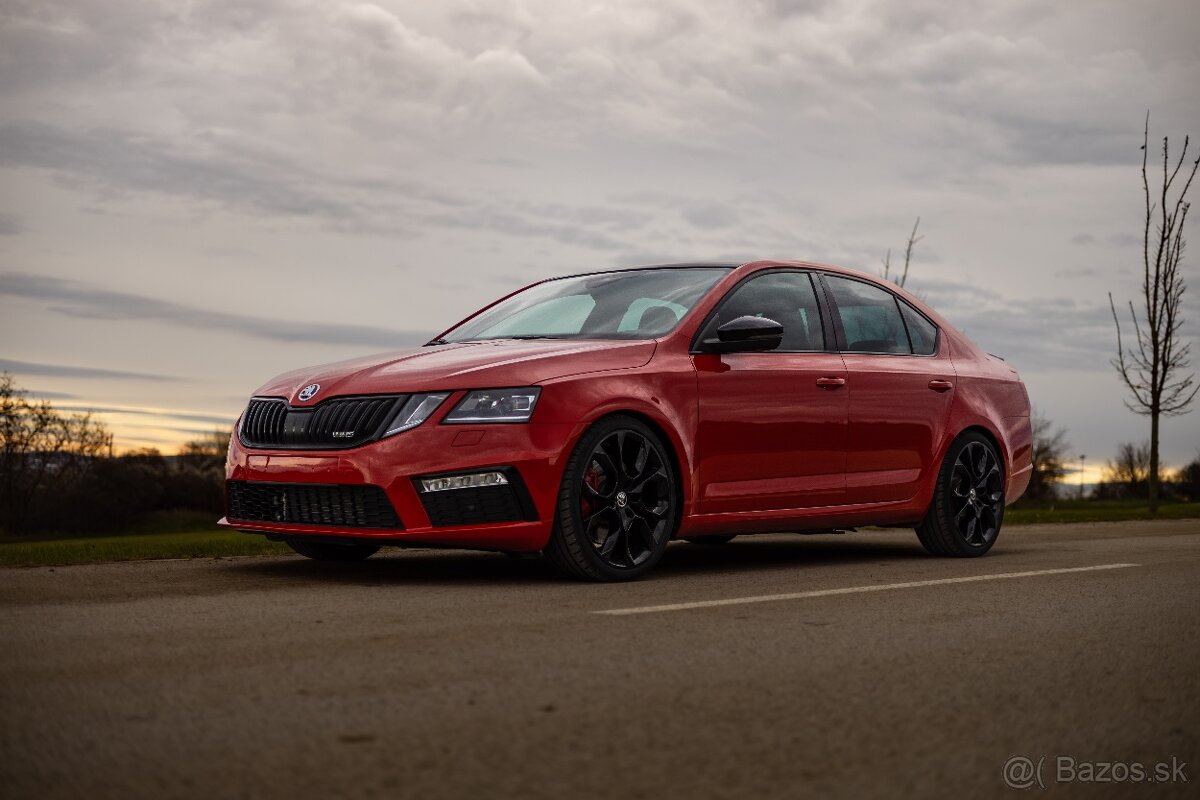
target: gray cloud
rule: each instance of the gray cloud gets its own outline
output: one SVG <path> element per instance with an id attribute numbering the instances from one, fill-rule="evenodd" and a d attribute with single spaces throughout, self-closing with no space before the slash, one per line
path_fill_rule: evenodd
<path id="1" fill-rule="evenodd" d="M 1109 308 L 1098 298 L 1091 304 L 1071 298 L 1059 297 L 1014 298 L 996 295 L 975 285 L 951 281 L 931 281 L 915 280 L 910 288 L 939 311 L 984 350 L 1005 358 L 1020 369 L 1076 369 L 1083 365 L 1106 365 L 1114 352 L 1115 334 Z"/>
<path id="2" fill-rule="evenodd" d="M 20 233 L 24 230 L 24 226 L 20 222 L 19 218 L 13 214 L 0 212 L 0 235 L 15 235 Z"/>
<path id="3" fill-rule="evenodd" d="M 173 382 L 180 379 L 170 376 L 158 375 L 136 372 L 29 362 L 0 358 L 0 370 L 20 375 L 30 375 L 82 379 L 98 379 Z M 51 399 L 51 393 L 42 392 L 38 395 Z M 0 286 L 2 286 L 4 276 L 0 276 Z M 70 395 L 60 395 L 65 398 Z"/>
<path id="4" fill-rule="evenodd" d="M 708 202 L 694 202 L 685 207 L 681 213 L 686 220 L 697 228 L 705 229 L 730 227 L 738 223 L 738 213 L 733 207 L 719 202 L 712 201 Z"/>
<path id="5" fill-rule="evenodd" d="M 80 399 L 79 395 L 72 393 L 31 389 L 25 391 L 29 396 L 37 399 L 54 400 L 75 400 Z"/>
<path id="6" fill-rule="evenodd" d="M 923 217 L 912 282 L 983 345 L 1018 364 L 1089 379 L 1060 381 L 1039 401 L 1064 418 L 1113 385 L 1107 363 L 1112 337 L 1103 293 L 1135 293 L 1141 123 L 1149 107 L 1153 137 L 1199 132 L 1195 0 L 1160 0 L 1152 14 L 1132 3 L 996 3 L 985 0 L 670 0 L 578 6 L 553 0 L 417 2 L 413 0 L 261 0 L 178 4 L 44 0 L 6 4 L 0 31 L 0 210 L 0 254 L 15 273 L 0 276 L 7 297 L 30 299 L 7 316 L 44 329 L 36 350 L 6 353 L 31 360 L 90 363 L 88 347 L 106 367 L 146 373 L 146 363 L 180 364 L 179 329 L 197 344 L 178 369 L 223 397 L 259 380 L 264 364 L 304 364 L 317 341 L 337 345 L 341 356 L 424 338 L 389 328 L 435 329 L 521 282 L 598 267 L 711 258 L 799 257 L 876 270 L 888 246 L 895 256 L 916 215 Z M 237 273 L 247 295 L 283 294 L 287 307 L 321 309 L 323 283 L 296 284 L 291 276 L 336 274 L 350 285 L 388 288 L 363 297 L 350 326 L 307 325 L 203 308 L 184 288 Z M 190 403 L 181 385 L 116 384 L 104 392 L 113 404 Z M 1117 397 L 1087 451 L 1101 452 L 1124 423 Z M 151 269 L 179 295 L 124 293 Z M 86 395 L 100 384 L 63 381 L 53 387 Z M 278 344 L 231 348 L 229 333 Z M 82 325 L 79 319 L 133 319 L 137 325 Z M 1200 318 L 1188 293 L 1188 319 Z"/>
<path id="7" fill-rule="evenodd" d="M 156 419 L 189 422 L 209 423 L 218 426 L 231 426 L 235 420 L 235 416 L 172 412 L 159 409 L 144 409 L 98 405 L 73 404 L 57 406 L 58 410 L 77 413 L 94 413 L 152 417 Z"/>
<path id="8" fill-rule="evenodd" d="M 89 319 L 150 321 L 175 326 L 212 331 L 220 331 L 285 342 L 354 345 L 384 349 L 390 349 L 422 343 L 432 335 L 413 331 L 397 331 L 374 326 L 281 320 L 213 311 L 136 294 L 107 290 L 87 283 L 16 272 L 0 273 L 0 294 L 36 300 L 51 304 L 51 310 L 64 315 Z"/>
<path id="9" fill-rule="evenodd" d="M 1143 240 L 1138 236 L 1131 234 L 1111 234 L 1105 238 L 1106 243 L 1114 247 L 1132 248 L 1139 247 L 1143 244 Z"/>
<path id="10" fill-rule="evenodd" d="M 131 191 L 150 191 L 185 195 L 282 214 L 345 219 L 353 216 L 350 209 L 338 202 L 309 190 L 299 175 L 290 181 L 263 174 L 262 162 L 230 152 L 184 153 L 151 136 L 108 127 L 74 130 L 31 121 L 23 121 L 0 126 L 0 164 L 31 166 L 84 177 L 106 186 Z"/>
<path id="11" fill-rule="evenodd" d="M 122 129 L 106 127 L 77 130 L 26 121 L 0 126 L 0 165 L 32 167 L 91 182 L 97 192 L 160 193 L 282 216 L 314 218 L 343 229 L 415 236 L 429 227 L 494 231 L 506 235 L 543 239 L 601 251 L 614 251 L 627 245 L 623 239 L 596 229 L 603 226 L 629 234 L 643 222 L 618 207 L 577 206 L 569 204 L 509 204 L 501 208 L 486 201 L 470 201 L 410 180 L 321 175 L 302 162 L 202 136 L 197 152 L 183 152 L 175 142 Z M 0 234 L 20 232 L 19 224 L 0 215 Z"/>

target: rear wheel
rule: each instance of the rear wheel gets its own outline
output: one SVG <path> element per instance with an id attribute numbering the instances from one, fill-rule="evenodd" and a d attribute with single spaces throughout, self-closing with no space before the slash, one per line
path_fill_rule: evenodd
<path id="1" fill-rule="evenodd" d="M 675 473 L 665 445 L 655 432 L 637 419 L 616 415 L 599 422 L 584 434 L 568 460 L 559 492 L 554 532 L 543 554 L 561 572 L 576 579 L 598 581 L 619 581 L 636 579 L 650 570 L 663 554 L 679 523 Z"/>
<path id="2" fill-rule="evenodd" d="M 940 470 L 931 507 L 917 531 L 920 541 L 930 553 L 943 556 L 966 557 L 981 556 L 990 550 L 999 535 L 1004 513 L 1004 477 L 998 454 L 991 442 L 978 433 L 967 433 L 956 439 L 949 449 Z"/>
<path id="3" fill-rule="evenodd" d="M 298 540 L 290 540 L 286 543 L 294 552 L 311 559 L 320 561 L 339 562 L 361 561 L 368 558 L 379 550 L 378 546 L 366 544 L 352 543 L 347 544 Z"/>

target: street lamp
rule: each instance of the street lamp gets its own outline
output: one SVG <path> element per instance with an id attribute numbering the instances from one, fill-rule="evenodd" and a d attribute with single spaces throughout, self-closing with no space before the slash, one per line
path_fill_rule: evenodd
<path id="1" fill-rule="evenodd" d="M 1081 465 L 1080 474 L 1080 482 L 1079 494 L 1080 500 L 1084 500 L 1084 472 L 1086 455 L 1081 453 L 1080 458 Z"/>

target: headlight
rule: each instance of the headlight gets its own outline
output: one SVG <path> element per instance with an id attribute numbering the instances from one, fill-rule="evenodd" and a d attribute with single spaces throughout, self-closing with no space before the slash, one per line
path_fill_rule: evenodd
<path id="1" fill-rule="evenodd" d="M 530 387 L 513 389 L 479 390 L 469 392 L 443 420 L 445 424 L 499 423 L 514 423 L 527 422 L 530 418 L 540 394 L 540 388 Z"/>
<path id="2" fill-rule="evenodd" d="M 429 418 L 449 395 L 449 393 L 426 393 L 412 395 L 405 403 L 389 424 L 385 433 L 385 437 L 405 431 L 418 426 Z"/>

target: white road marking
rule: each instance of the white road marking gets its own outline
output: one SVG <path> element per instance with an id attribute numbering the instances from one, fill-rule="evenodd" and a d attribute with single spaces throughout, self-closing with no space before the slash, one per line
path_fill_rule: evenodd
<path id="1" fill-rule="evenodd" d="M 862 593 L 998 580 L 1118 569 L 1142 566 L 1134 563 L 1115 563 L 1091 566 L 981 575 L 887 584 L 862 586 L 789 593 L 709 600 L 617 609 L 597 610 L 590 613 L 617 616 L 688 610 L 693 609 L 791 600 Z"/>

